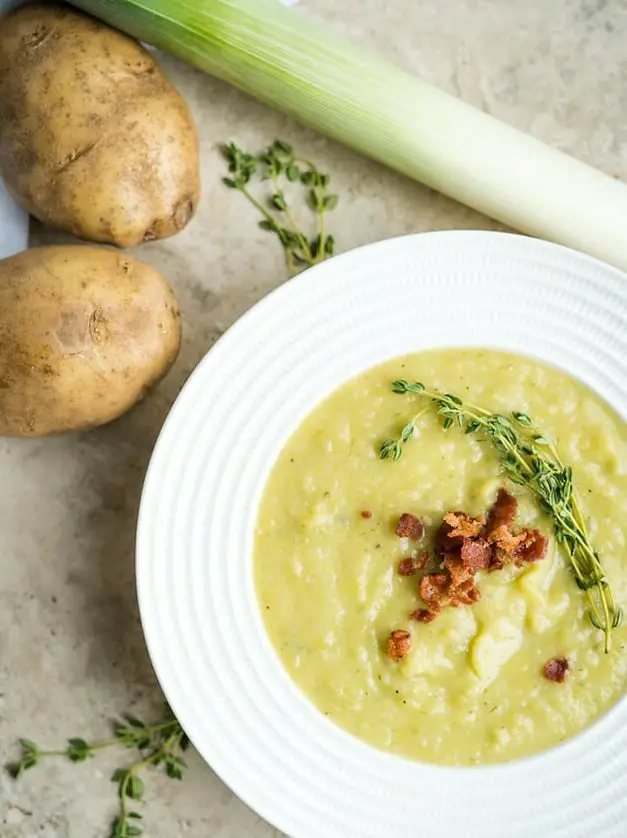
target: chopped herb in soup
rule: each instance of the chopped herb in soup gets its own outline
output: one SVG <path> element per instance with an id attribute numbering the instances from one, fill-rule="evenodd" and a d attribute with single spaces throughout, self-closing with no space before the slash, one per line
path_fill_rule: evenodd
<path id="1" fill-rule="evenodd" d="M 408 757 L 441 764 L 469 765 L 504 761 L 542 751 L 581 731 L 622 696 L 627 678 L 627 634 L 619 619 L 627 596 L 627 438 L 624 423 L 587 388 L 560 371 L 530 359 L 490 350 L 438 350 L 388 362 L 346 383 L 307 417 L 285 446 L 269 478 L 260 506 L 255 545 L 255 582 L 266 628 L 284 666 L 308 698 L 331 720 L 372 745 Z M 482 420 L 499 415 L 521 444 L 532 471 L 522 481 L 510 458 L 470 413 Z M 411 390 L 419 381 L 429 382 L 429 392 Z M 433 399 L 455 399 L 443 406 Z"/>

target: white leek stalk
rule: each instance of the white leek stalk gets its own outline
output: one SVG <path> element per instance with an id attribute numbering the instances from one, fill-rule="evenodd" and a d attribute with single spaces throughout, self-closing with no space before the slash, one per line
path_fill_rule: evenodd
<path id="1" fill-rule="evenodd" d="M 350 147 L 520 231 L 580 249 L 627 271 L 627 186 L 622 183 L 443 92 L 334 35 L 296 10 L 282 7 L 277 0 L 72 0 L 73 4 L 145 42 L 151 43 L 226 81 Z"/>

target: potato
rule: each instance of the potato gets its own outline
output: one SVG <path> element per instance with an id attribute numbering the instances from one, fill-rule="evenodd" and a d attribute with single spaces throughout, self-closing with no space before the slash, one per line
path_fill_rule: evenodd
<path id="1" fill-rule="evenodd" d="M 195 126 L 186 104 L 147 51 L 130 38 L 69 7 L 37 4 L 27 5 L 1 18 L 0 27 L 0 173 L 12 195 L 27 211 L 45 223 L 84 239 L 127 247 L 141 242 L 173 235 L 190 221 L 199 200 L 198 140 Z"/>
<path id="2" fill-rule="evenodd" d="M 12 436 L 40 436 L 96 427 L 120 416 L 145 395 L 169 371 L 179 352 L 181 331 L 179 311 L 172 290 L 156 269 L 112 249 L 78 246 L 42 246 L 0 261 L 0 434 Z"/>

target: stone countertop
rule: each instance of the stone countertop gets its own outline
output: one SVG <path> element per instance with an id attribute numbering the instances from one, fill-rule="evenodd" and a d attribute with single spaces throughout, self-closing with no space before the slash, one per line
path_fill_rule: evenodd
<path id="1" fill-rule="evenodd" d="M 195 221 L 176 238 L 139 247 L 134 254 L 158 266 L 174 285 L 182 307 L 185 329 L 183 351 L 172 373 L 145 402 L 112 425 L 85 434 L 33 441 L 1 440 L 2 573 L 0 580 L 0 763 L 16 755 L 15 741 L 23 735 L 51 748 L 72 735 L 95 740 L 107 735 L 109 720 L 125 710 L 148 716 L 159 711 L 161 697 L 147 656 L 138 618 L 133 581 L 134 530 L 141 485 L 155 437 L 177 392 L 200 358 L 241 314 L 286 278 L 282 254 L 272 237 L 257 228 L 254 210 L 219 182 L 224 168 L 216 145 L 231 138 L 253 151 L 282 136 L 331 174 L 342 204 L 330 221 L 340 250 L 403 233 L 449 228 L 499 229 L 498 225 L 334 144 L 224 85 L 165 57 L 162 64 L 192 105 L 201 133 L 204 195 Z M 305 6 L 356 41 L 485 110 L 627 181 L 627 3 L 623 0 L 420 0 L 345 0 L 306 0 Z M 15 784 L 3 776 L 0 782 L 0 833 L 3 838 L 103 838 L 115 808 L 115 789 L 108 779 L 116 756 L 106 754 L 84 765 L 50 761 Z M 149 838 L 267 838 L 280 835 L 235 797 L 194 753 L 183 784 L 154 775 L 148 784 L 145 824 Z M 60 240 L 57 235 L 34 226 L 33 243 Z"/>

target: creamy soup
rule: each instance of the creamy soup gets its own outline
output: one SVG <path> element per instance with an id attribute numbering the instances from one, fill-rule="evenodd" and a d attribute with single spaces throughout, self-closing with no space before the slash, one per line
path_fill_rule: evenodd
<path id="1" fill-rule="evenodd" d="M 364 741 L 397 754 L 434 763 L 462 765 L 506 761 L 553 746 L 587 726 L 623 694 L 627 672 L 627 630 L 614 630 L 612 652 L 604 654 L 602 634 L 588 620 L 584 597 L 568 569 L 568 558 L 553 538 L 551 521 L 524 487 L 508 484 L 500 470 L 497 455 L 490 445 L 453 427 L 446 431 L 424 398 L 393 394 L 390 383 L 397 378 L 418 380 L 497 412 L 526 411 L 545 434 L 557 442 L 562 459 L 573 467 L 575 483 L 590 530 L 618 603 L 627 603 L 627 452 L 625 426 L 615 414 L 586 388 L 560 371 L 528 359 L 490 350 L 438 350 L 391 361 L 345 384 L 306 418 L 282 451 L 265 488 L 257 524 L 255 552 L 256 587 L 265 625 L 280 659 L 296 683 L 325 716 Z M 519 525 L 537 528 L 551 537 L 543 560 L 476 576 L 482 599 L 471 607 L 446 608 L 432 623 L 411 621 L 408 614 L 420 606 L 416 576 L 401 577 L 396 568 L 411 547 L 394 532 L 400 514 L 408 512 L 421 517 L 429 549 L 435 528 L 450 509 L 483 515 L 503 485 L 517 496 Z M 379 446 L 385 438 L 397 436 L 408 419 L 426 408 L 399 462 L 378 459 Z M 411 650 L 401 661 L 391 660 L 385 646 L 393 629 L 411 632 Z M 547 680 L 542 671 L 547 660 L 565 657 L 571 669 L 563 684 Z"/>

